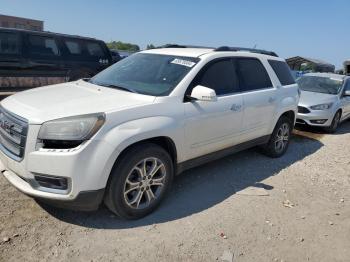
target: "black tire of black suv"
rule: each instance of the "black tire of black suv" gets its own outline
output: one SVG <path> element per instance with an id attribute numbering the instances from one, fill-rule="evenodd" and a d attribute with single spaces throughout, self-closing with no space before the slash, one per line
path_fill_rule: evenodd
<path id="1" fill-rule="evenodd" d="M 342 111 L 338 110 L 335 115 L 332 121 L 331 126 L 327 127 L 324 128 L 324 129 L 326 132 L 331 134 L 336 132 L 337 129 L 339 125 L 341 117 L 341 112 Z"/>
<path id="2" fill-rule="evenodd" d="M 275 158 L 282 157 L 280 156 L 284 155 L 288 148 L 290 139 L 292 133 L 293 127 L 293 125 L 290 119 L 284 116 L 282 116 L 278 121 L 270 138 L 268 143 L 262 147 L 264 154 L 270 157 Z M 285 143 L 282 149 L 278 150 L 278 148 L 276 145 L 281 138 L 281 133 L 284 130 L 288 130 L 288 134 L 284 135 L 283 133 L 282 136 L 287 138 L 287 140 L 284 140 Z M 285 129 L 285 127 L 288 127 L 288 129 Z"/>
<path id="3" fill-rule="evenodd" d="M 123 153 L 114 166 L 107 186 L 104 202 L 107 207 L 114 213 L 121 218 L 126 219 L 138 219 L 144 217 L 154 211 L 159 205 L 169 191 L 174 177 L 174 171 L 173 162 L 169 154 L 161 147 L 152 143 L 144 143 L 134 146 L 133 146 Z M 153 175 L 154 181 L 160 181 L 164 174 L 163 186 L 152 185 L 152 178 L 143 176 L 143 171 L 135 171 L 140 169 L 139 164 L 146 159 L 151 159 L 150 162 L 155 161 L 159 164 L 160 167 L 154 177 Z M 149 204 L 141 209 L 130 204 L 135 197 L 136 200 L 139 193 L 143 193 L 141 201 L 135 201 L 137 202 L 148 201 L 144 203 L 144 205 Z M 134 187 L 130 185 L 136 183 L 136 180 L 139 185 L 140 190 L 136 189 L 125 195 L 126 192 Z M 148 202 L 151 189 L 153 196 L 158 196 L 153 200 Z M 129 199 L 130 195 L 135 196 L 134 198 Z M 140 173 L 140 180 L 137 178 Z M 146 166 L 145 171 L 150 166 Z M 156 192 L 160 193 L 156 195 Z M 159 189 L 160 191 L 155 191 Z"/>

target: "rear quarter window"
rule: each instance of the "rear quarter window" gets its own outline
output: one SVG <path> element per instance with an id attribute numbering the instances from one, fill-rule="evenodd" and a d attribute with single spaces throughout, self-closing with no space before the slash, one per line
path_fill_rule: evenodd
<path id="1" fill-rule="evenodd" d="M 87 49 L 90 56 L 96 56 L 100 57 L 105 55 L 103 50 L 100 44 L 96 43 L 92 43 L 94 42 L 90 43 L 87 43 Z"/>
<path id="2" fill-rule="evenodd" d="M 276 74 L 279 80 L 282 85 L 288 85 L 295 84 L 295 80 L 291 73 L 291 71 L 289 67 L 286 62 L 273 60 L 268 60 L 269 63 Z"/>
<path id="3" fill-rule="evenodd" d="M 18 34 L 7 32 L 3 32 L 1 33 L 0 34 L 0 54 L 18 54 L 20 53 L 19 42 L 19 38 Z"/>
<path id="4" fill-rule="evenodd" d="M 82 48 L 81 44 L 77 41 L 71 40 L 65 40 L 64 42 L 68 50 L 71 55 L 81 55 L 82 53 Z"/>

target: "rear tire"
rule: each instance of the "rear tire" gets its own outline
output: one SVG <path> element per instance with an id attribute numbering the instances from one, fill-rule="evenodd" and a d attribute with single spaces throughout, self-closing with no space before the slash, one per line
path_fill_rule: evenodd
<path id="1" fill-rule="evenodd" d="M 282 116 L 278 121 L 270 138 L 268 143 L 264 146 L 263 147 L 264 154 L 270 157 L 275 158 L 282 157 L 280 156 L 284 155 L 288 147 L 292 130 L 292 123 L 290 119 L 284 116 Z"/>
<path id="2" fill-rule="evenodd" d="M 127 150 L 118 160 L 111 173 L 105 197 L 105 204 L 112 212 L 125 219 L 138 219 L 143 217 L 154 211 L 159 205 L 169 190 L 173 180 L 174 172 L 173 162 L 169 154 L 161 147 L 155 144 L 149 143 L 146 143 L 134 146 Z"/>
<path id="3" fill-rule="evenodd" d="M 338 110 L 335 115 L 332 121 L 331 126 L 327 127 L 324 128 L 324 130 L 328 133 L 335 133 L 339 125 L 341 117 L 341 111 Z"/>

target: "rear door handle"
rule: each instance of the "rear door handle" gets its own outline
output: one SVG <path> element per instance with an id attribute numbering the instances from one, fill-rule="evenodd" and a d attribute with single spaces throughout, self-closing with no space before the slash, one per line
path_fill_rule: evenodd
<path id="1" fill-rule="evenodd" d="M 230 109 L 232 111 L 237 112 L 241 110 L 242 106 L 242 105 L 233 104 Z"/>

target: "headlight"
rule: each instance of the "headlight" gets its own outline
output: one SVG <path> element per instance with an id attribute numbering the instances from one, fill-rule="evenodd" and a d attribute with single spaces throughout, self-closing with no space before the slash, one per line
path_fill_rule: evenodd
<path id="1" fill-rule="evenodd" d="M 105 120 L 105 115 L 101 113 L 102 114 L 96 114 L 77 116 L 59 119 L 51 121 L 45 122 L 40 129 L 39 133 L 38 138 L 44 140 L 54 140 L 77 141 L 81 141 L 86 140 L 92 137 L 100 128 L 103 124 Z"/>
<path id="2" fill-rule="evenodd" d="M 309 107 L 313 110 L 326 110 L 330 108 L 331 108 L 331 107 L 333 103 L 328 103 L 326 104 L 322 104 L 316 105 Z"/>

